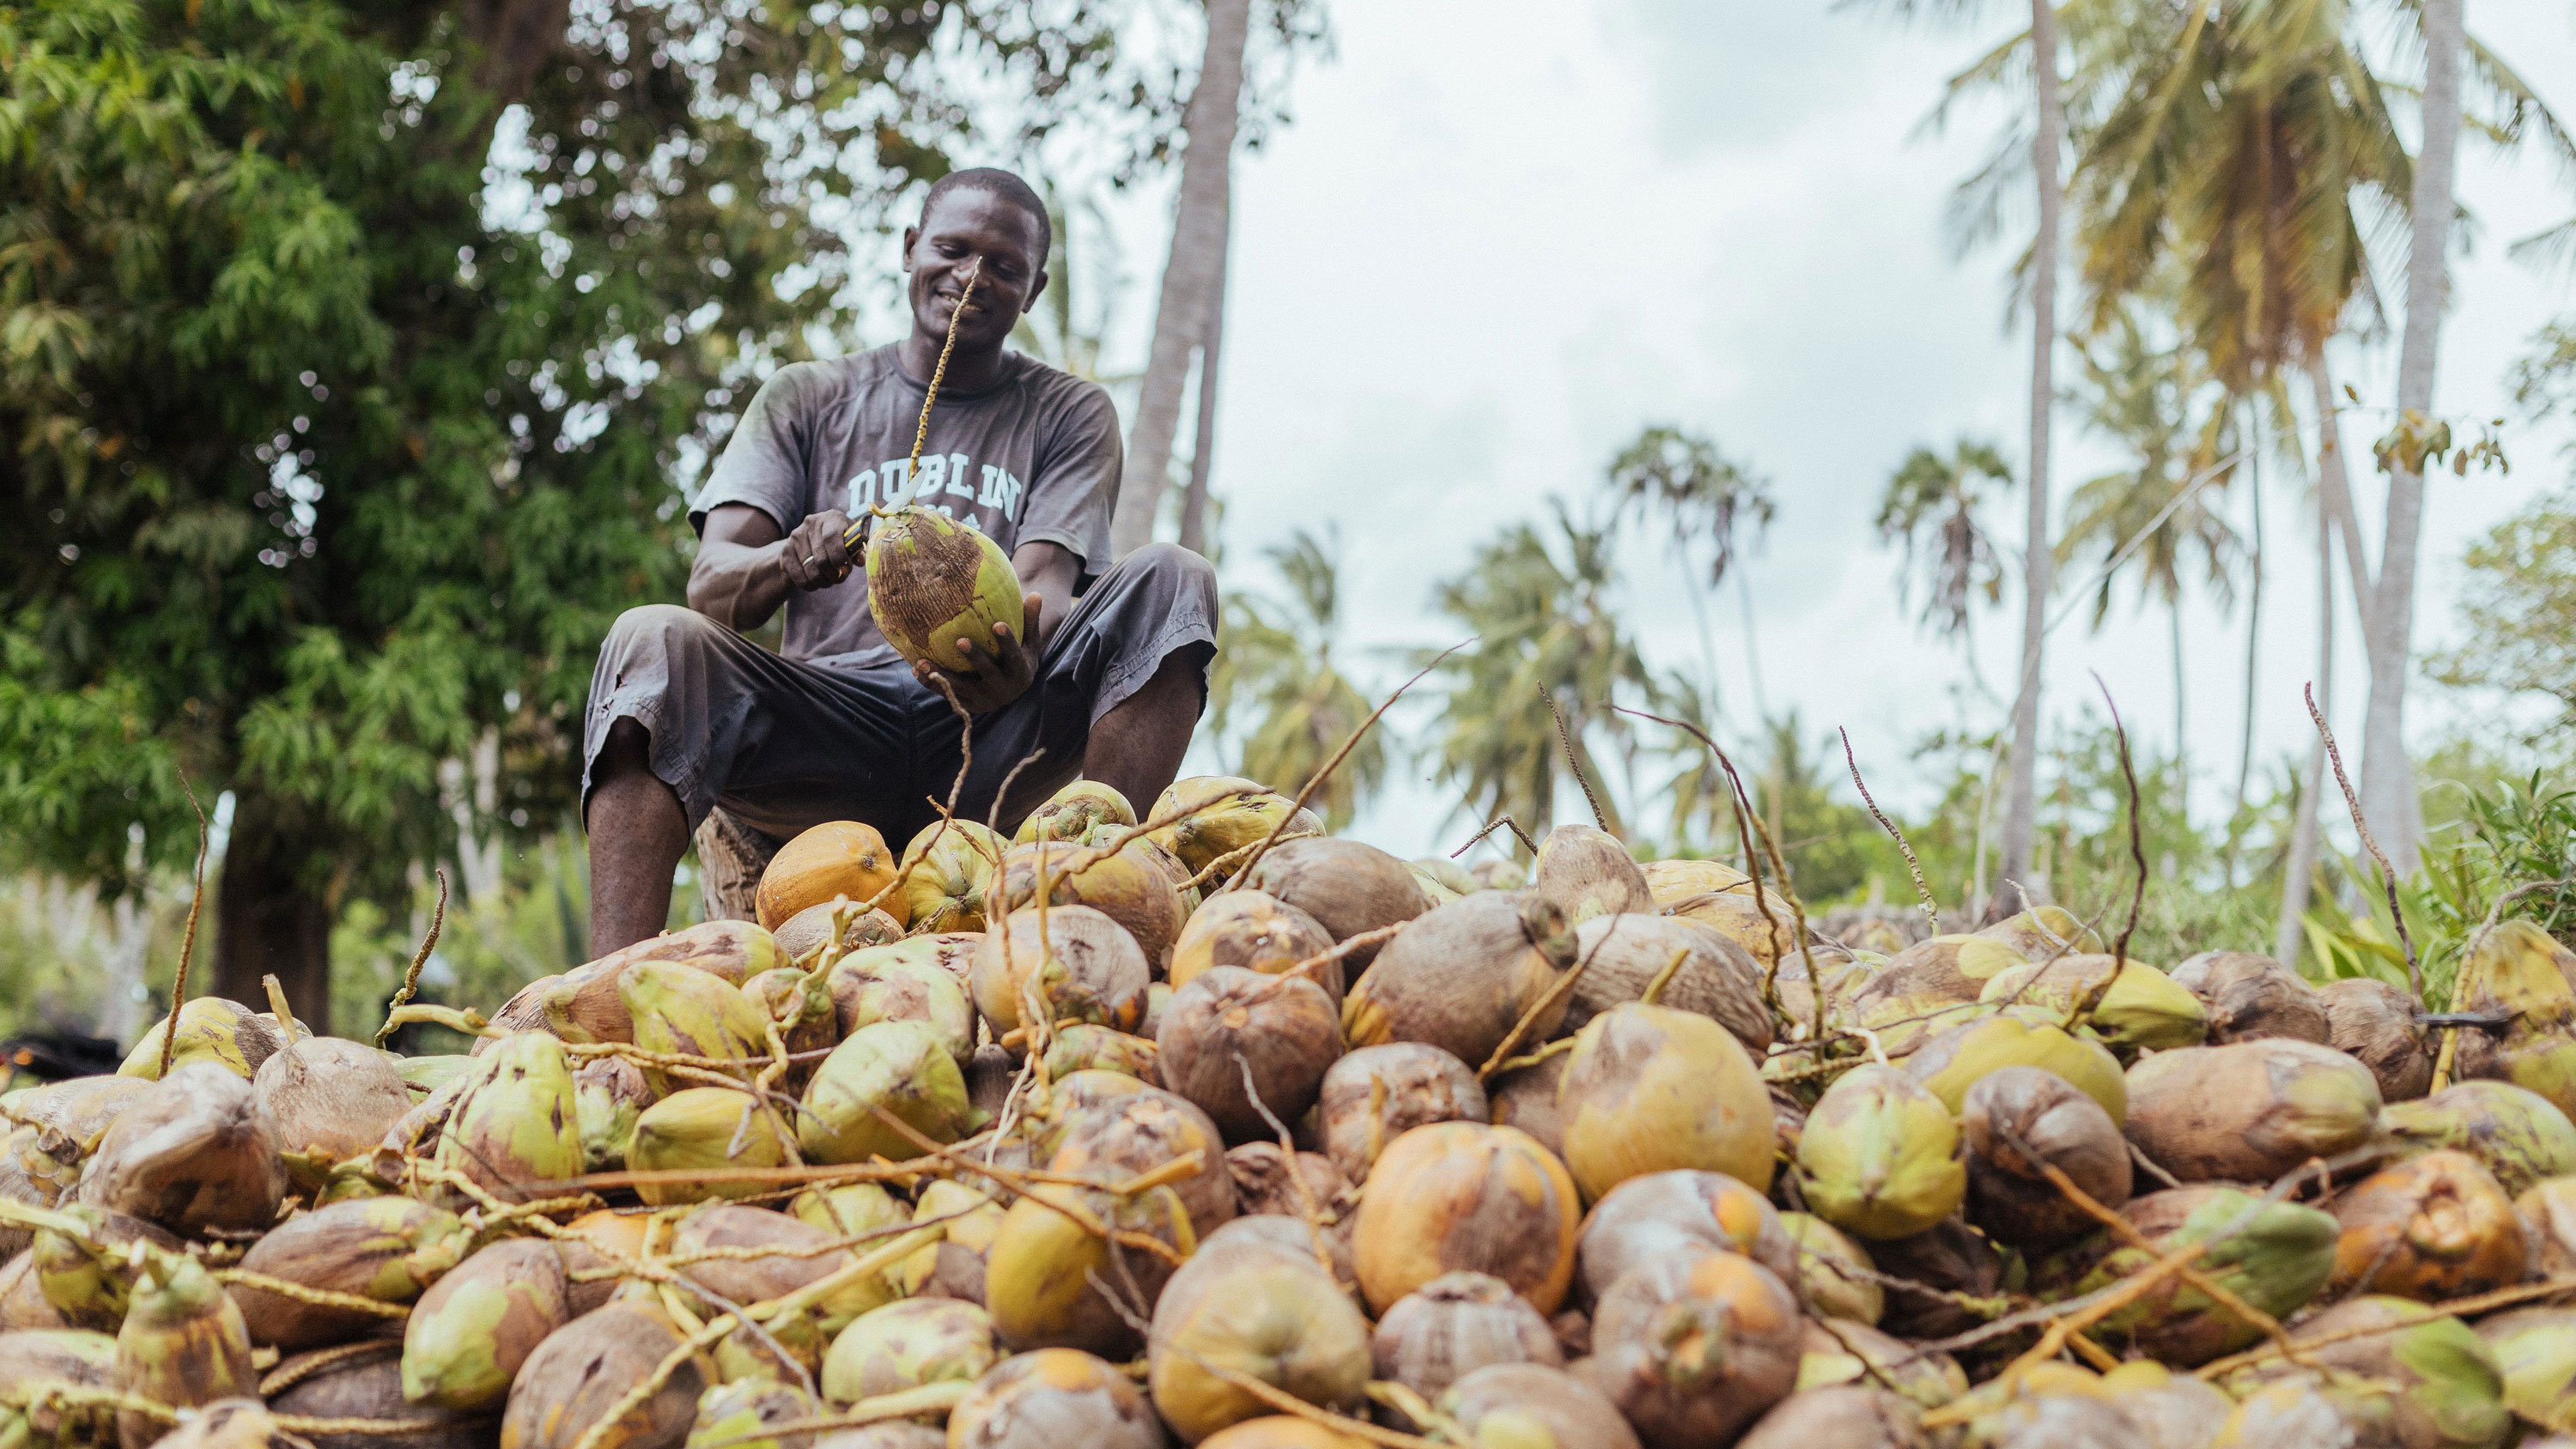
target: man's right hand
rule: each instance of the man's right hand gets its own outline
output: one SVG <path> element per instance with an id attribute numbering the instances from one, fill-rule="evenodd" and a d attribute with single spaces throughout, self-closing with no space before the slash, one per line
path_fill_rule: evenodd
<path id="1" fill-rule="evenodd" d="M 812 591 L 836 585 L 848 579 L 854 567 L 853 557 L 843 538 L 851 522 L 843 511 L 829 510 L 805 518 L 782 540 L 779 564 L 781 574 L 794 591 Z"/>

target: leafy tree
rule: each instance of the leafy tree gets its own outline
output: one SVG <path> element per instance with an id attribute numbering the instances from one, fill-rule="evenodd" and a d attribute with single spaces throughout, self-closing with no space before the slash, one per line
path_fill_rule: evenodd
<path id="1" fill-rule="evenodd" d="M 1626 833 L 1592 743 L 1604 738 L 1626 754 L 1634 748 L 1634 723 L 1611 708 L 1617 701 L 1654 708 L 1666 695 L 1623 625 L 1613 592 L 1617 574 L 1610 530 L 1577 522 L 1559 504 L 1552 532 L 1526 522 L 1511 525 L 1479 550 L 1469 569 L 1435 588 L 1435 606 L 1474 638 L 1440 665 L 1444 730 L 1439 745 L 1439 778 L 1460 787 L 1481 821 L 1506 812 L 1537 838 L 1554 819 L 1554 798 L 1567 761 L 1549 701 L 1563 714 L 1579 776 L 1615 833 Z"/>
<path id="2" fill-rule="evenodd" d="M 1706 591 L 1722 586 L 1743 545 L 1738 528 L 1747 524 L 1758 539 L 1776 512 L 1767 480 L 1722 455 L 1710 440 L 1667 426 L 1648 427 L 1612 460 L 1608 477 L 1623 512 L 1633 508 L 1661 514 L 1670 525 L 1670 545 L 1683 563 L 1701 643 L 1710 710 L 1716 710 L 1718 674 L 1706 607 Z M 1750 590 L 1746 584 L 1744 626 L 1749 659 L 1754 642 Z M 1705 582 L 1695 552 L 1706 553 Z M 1757 714 L 1760 708 L 1758 667 L 1754 674 Z"/>
<path id="3" fill-rule="evenodd" d="M 902 189 L 974 143 L 955 82 L 998 75 L 1029 99 L 1012 142 L 1097 114 L 1120 130 L 1107 144 L 1151 148 L 1172 121 L 1171 84 L 1120 59 L 1115 6 L 1038 14 L 994 0 L 890 10 L 653 4 L 579 8 L 511 0 L 461 7 L 312 0 L 65 0 L 0 13 L 0 497 L 19 525 L 0 546 L 0 820 L 20 851 L 58 870 L 124 882 L 128 825 L 145 825 L 150 863 L 185 857 L 195 837 L 178 778 L 236 798 L 215 917 L 215 990 L 254 1000 L 261 973 L 278 973 L 299 1011 L 327 1021 L 329 925 L 345 901 L 399 893 L 407 868 L 443 852 L 456 827 L 436 795 L 437 765 L 500 730 L 505 819 L 551 826 L 572 810 L 574 748 L 595 644 L 619 608 L 676 594 L 688 546 L 678 483 L 720 441 L 726 413 L 766 368 L 845 327 L 858 267 L 851 252 Z"/>
<path id="4" fill-rule="evenodd" d="M 2469 582 L 2461 612 L 2462 638 L 2472 642 L 2435 658 L 2431 677 L 2451 686 L 2543 695 L 2557 702 L 2562 712 L 2554 727 L 2562 731 L 2576 721 L 2576 494 L 2563 490 L 2543 497 L 2496 526 L 2465 553 Z"/>
<path id="5" fill-rule="evenodd" d="M 1284 608 L 1238 592 L 1227 599 L 1225 643 L 1211 671 L 1212 725 L 1222 738 L 1248 708 L 1259 712 L 1241 746 L 1239 773 L 1294 796 L 1375 708 L 1333 661 L 1332 647 L 1339 630 L 1338 535 L 1322 539 L 1301 529 L 1289 544 L 1265 551 L 1287 585 L 1290 599 Z M 1341 830 L 1382 783 L 1389 757 L 1384 732 L 1375 728 L 1362 738 L 1309 804 L 1321 810 L 1329 829 Z"/>
<path id="6" fill-rule="evenodd" d="M 1904 573 L 1900 575 L 1900 593 L 1921 592 L 1921 621 L 1936 633 L 1959 640 L 1973 670 L 1972 625 L 1974 604 L 1980 598 L 1990 605 L 2000 601 L 2003 575 L 2001 560 L 1979 512 L 1990 493 L 2014 487 L 2013 473 L 1992 443 L 1962 437 L 1945 456 L 1927 447 L 1916 447 L 1890 477 L 1874 524 L 1881 538 L 1904 546 Z"/>
<path id="7" fill-rule="evenodd" d="M 2068 500 L 2068 522 L 2057 546 L 2061 566 L 2088 550 L 2102 559 L 2091 618 L 2097 630 L 2108 615 L 2115 583 L 2124 572 L 2138 578 L 2142 599 L 2163 604 L 2169 617 L 2174 689 L 2174 757 L 2187 782 L 2184 695 L 2186 653 L 2181 618 L 2186 566 L 2196 556 L 2205 581 L 2224 598 L 2232 596 L 2233 570 L 2240 553 L 2235 531 L 2211 504 L 2226 478 L 2235 446 L 2226 399 L 2214 398 L 2186 348 L 2155 346 L 2134 309 L 2116 321 L 2107 347 L 2088 351 L 2082 358 L 2088 426 L 2126 449 L 2131 464 L 2081 483 Z"/>

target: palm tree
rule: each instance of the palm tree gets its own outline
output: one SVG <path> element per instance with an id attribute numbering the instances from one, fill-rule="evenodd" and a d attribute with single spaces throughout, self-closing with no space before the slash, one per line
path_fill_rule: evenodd
<path id="1" fill-rule="evenodd" d="M 1293 796 L 1369 715 L 1373 707 L 1333 660 L 1333 644 L 1338 632 L 1338 534 L 1320 540 L 1303 529 L 1288 544 L 1265 551 L 1288 587 L 1289 601 L 1284 608 L 1238 593 L 1226 598 L 1226 642 L 1211 668 L 1210 691 L 1214 731 L 1223 740 L 1248 709 L 1259 716 L 1241 742 L 1237 772 Z M 1390 757 L 1382 730 L 1371 730 L 1309 802 L 1325 816 L 1328 829 L 1342 830 L 1382 783 Z"/>
<path id="2" fill-rule="evenodd" d="M 1670 544 L 1683 563 L 1701 642 L 1710 715 L 1717 713 L 1718 672 L 1706 608 L 1706 591 L 1722 585 L 1741 548 L 1738 526 L 1748 522 L 1758 538 L 1776 512 L 1767 480 L 1723 456 L 1711 441 L 1667 425 L 1647 428 L 1612 460 L 1608 475 L 1622 515 L 1630 508 L 1658 511 L 1670 522 Z M 1749 588 L 1745 594 L 1745 639 L 1754 687 L 1756 717 L 1762 711 Z M 1707 549 L 1706 580 L 1691 555 L 1702 545 Z"/>
<path id="3" fill-rule="evenodd" d="M 2125 445 L 2133 464 L 2081 484 L 2068 499 L 2068 523 L 2056 547 L 2061 566 L 2089 549 L 2102 557 L 2091 620 L 2097 631 L 2108 615 L 2116 579 L 2123 571 L 2137 574 L 2143 597 L 2163 604 L 2168 611 L 2174 690 L 2175 756 L 2188 811 L 2184 647 L 2181 616 L 2186 558 L 2194 554 L 2223 601 L 2232 597 L 2238 542 L 2235 531 L 2211 504 L 2213 490 L 2229 482 L 2236 450 L 2229 398 L 2205 396 L 2212 389 L 2185 346 L 2155 347 L 2133 307 L 2118 317 L 2108 351 L 2084 353 L 2090 428 Z"/>
<path id="4" fill-rule="evenodd" d="M 1206 0 L 1207 27 L 1198 81 L 1183 120 L 1187 133 L 1174 227 L 1145 378 L 1132 430 L 1112 530 L 1113 551 L 1122 556 L 1150 541 L 1169 479 L 1171 453 L 1191 360 L 1216 315 L 1229 226 L 1231 165 L 1243 85 L 1244 53 L 1250 25 L 1251 0 Z M 1202 366 L 1202 389 L 1213 388 L 1213 370 Z"/>
<path id="5" fill-rule="evenodd" d="M 1980 515 L 1989 494 L 2014 487 L 2013 472 L 1992 443 L 1962 437 L 1945 456 L 1927 447 L 1916 447 L 1890 477 L 1875 521 L 1881 540 L 1902 543 L 1905 555 L 1900 594 L 1921 593 L 1921 621 L 1938 635 L 1959 641 L 1973 674 L 1973 610 L 1980 596 L 1990 605 L 2001 601 L 2004 572 L 2001 558 Z"/>
<path id="6" fill-rule="evenodd" d="M 2027 64 L 2036 120 L 2027 137 L 2030 178 L 2037 201 L 2036 230 L 2024 262 L 2033 338 L 2023 578 L 2023 648 L 2013 708 L 2001 877 L 2008 884 L 1989 908 L 2000 916 L 2022 908 L 2017 883 L 2028 875 L 2036 833 L 2036 771 L 2039 753 L 2039 707 L 2053 554 L 2049 544 L 2051 422 L 2056 393 L 2054 363 L 2059 334 L 2056 302 L 2064 195 L 2060 169 L 2068 143 L 2060 6 L 2048 0 L 2029 0 L 2029 28 L 1950 82 L 1952 96 Z M 1927 11 L 1959 19 L 1983 11 L 1981 0 L 1883 0 L 1903 14 Z M 2014 168 L 2001 156 L 1968 180 L 1962 198 L 1990 191 L 1992 182 Z M 2105 0 L 2066 0 L 2063 9 L 2080 22 Z M 2085 23 L 2072 27 L 2081 44 Z"/>
<path id="7" fill-rule="evenodd" d="M 1611 595 L 1617 572 L 1610 528 L 1578 523 L 1558 505 L 1553 533 L 1563 546 L 1562 563 L 1548 533 L 1529 523 L 1514 524 L 1478 551 L 1469 569 L 1435 587 L 1435 605 L 1474 636 L 1474 642 L 1441 662 L 1444 730 L 1439 753 L 1439 778 L 1460 787 L 1480 820 L 1507 812 L 1535 837 L 1549 826 L 1568 750 L 1561 743 L 1549 701 L 1563 714 L 1580 785 L 1597 804 L 1607 829 L 1626 833 L 1592 744 L 1599 737 L 1629 754 L 1635 742 L 1631 721 L 1611 708 L 1617 701 L 1658 707 L 1666 694 L 1625 629 Z"/>

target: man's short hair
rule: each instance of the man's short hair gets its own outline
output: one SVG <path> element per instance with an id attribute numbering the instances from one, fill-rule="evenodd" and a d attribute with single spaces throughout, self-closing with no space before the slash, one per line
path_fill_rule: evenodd
<path id="1" fill-rule="evenodd" d="M 1035 221 L 1039 232 L 1040 248 L 1036 263 L 1044 268 L 1052 249 L 1052 224 L 1046 206 L 1038 193 L 1016 174 L 997 168 L 971 168 L 947 173 L 934 182 L 924 200 L 922 218 L 925 224 L 931 209 L 941 197 L 953 191 L 967 190 L 985 193 L 1018 208 Z"/>

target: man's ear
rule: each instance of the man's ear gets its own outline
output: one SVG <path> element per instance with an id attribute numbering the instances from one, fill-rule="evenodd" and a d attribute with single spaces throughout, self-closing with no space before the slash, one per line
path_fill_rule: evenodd
<path id="1" fill-rule="evenodd" d="M 920 238 L 920 227 L 917 225 L 904 228 L 901 261 L 901 270 L 907 274 L 914 270 L 913 254 Z"/>
<path id="2" fill-rule="evenodd" d="M 1043 294 L 1050 280 L 1050 274 L 1042 268 L 1034 273 L 1030 288 L 1020 308 L 1023 314 L 1029 311 Z"/>

